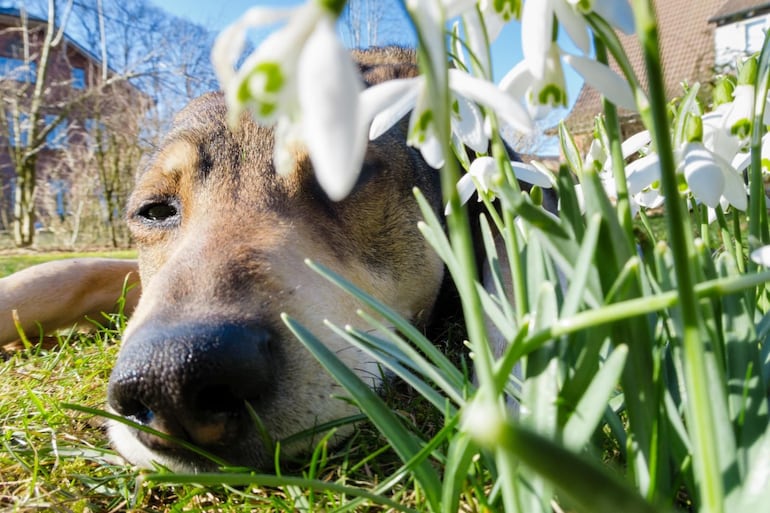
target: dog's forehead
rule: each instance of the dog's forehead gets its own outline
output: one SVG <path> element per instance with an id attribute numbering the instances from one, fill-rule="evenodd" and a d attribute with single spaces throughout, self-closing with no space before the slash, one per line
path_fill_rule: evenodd
<path id="1" fill-rule="evenodd" d="M 153 184 L 160 186 L 164 183 L 170 186 L 184 182 L 195 188 L 211 183 L 218 187 L 237 187 L 247 191 L 249 186 L 264 193 L 266 189 L 283 189 L 299 177 L 277 177 L 273 163 L 274 147 L 274 132 L 272 128 L 258 124 L 245 112 L 235 126 L 228 125 L 227 110 L 223 97 L 219 92 L 203 96 L 193 101 L 175 116 L 171 128 L 156 151 L 143 162 L 138 175 L 138 183 L 153 188 Z M 296 167 L 294 175 L 306 174 L 307 155 L 298 147 L 295 155 Z"/>

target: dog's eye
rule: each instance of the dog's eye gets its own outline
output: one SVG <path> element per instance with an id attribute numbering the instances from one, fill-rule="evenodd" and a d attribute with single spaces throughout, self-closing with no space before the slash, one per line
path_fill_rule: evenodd
<path id="1" fill-rule="evenodd" d="M 145 204 L 136 211 L 135 216 L 146 222 L 155 223 L 161 223 L 165 224 L 173 222 L 178 218 L 179 209 L 172 200 L 163 200 L 161 201 L 156 201 Z"/>

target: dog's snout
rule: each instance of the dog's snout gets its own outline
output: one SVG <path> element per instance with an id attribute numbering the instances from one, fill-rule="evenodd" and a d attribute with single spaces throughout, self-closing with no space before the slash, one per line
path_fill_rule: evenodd
<path id="1" fill-rule="evenodd" d="M 108 389 L 108 404 L 120 415 L 161 432 L 203 447 L 224 446 L 243 435 L 242 430 L 254 427 L 245 403 L 258 409 L 259 404 L 267 400 L 272 392 L 276 362 L 268 330 L 258 327 L 229 324 L 176 326 L 146 326 L 134 332 L 125 342 L 111 376 Z M 138 430 L 136 436 L 153 450 L 179 449 L 174 443 Z"/>

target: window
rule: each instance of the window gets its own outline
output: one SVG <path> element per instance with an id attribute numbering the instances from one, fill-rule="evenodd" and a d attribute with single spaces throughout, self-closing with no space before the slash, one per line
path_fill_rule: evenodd
<path id="1" fill-rule="evenodd" d="M 0 56 L 0 77 L 7 79 L 34 84 L 36 80 L 37 67 L 34 61 L 27 64 L 24 60 L 15 58 Z"/>
<path id="2" fill-rule="evenodd" d="M 747 22 L 745 25 L 745 53 L 752 54 L 761 50 L 764 41 L 766 26 L 764 18 L 763 19 Z"/>
<path id="3" fill-rule="evenodd" d="M 51 149 L 62 149 L 66 147 L 68 142 L 67 133 L 68 126 L 66 119 L 60 121 L 52 131 L 47 134 L 46 141 L 46 146 Z M 48 126 L 56 120 L 56 116 L 52 115 L 45 115 L 45 126 Z"/>
<path id="4" fill-rule="evenodd" d="M 72 83 L 72 87 L 75 89 L 85 89 L 86 85 L 86 78 L 85 69 L 76 67 L 71 69 Z"/>

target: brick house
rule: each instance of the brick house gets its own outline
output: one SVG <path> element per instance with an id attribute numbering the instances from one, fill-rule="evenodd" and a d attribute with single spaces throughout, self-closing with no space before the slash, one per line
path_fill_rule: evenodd
<path id="1" fill-rule="evenodd" d="M 72 170 L 62 170 L 66 165 L 64 155 L 80 146 L 89 144 L 89 132 L 93 131 L 95 122 L 91 113 L 110 104 L 105 99 L 109 95 L 134 96 L 136 105 L 147 105 L 148 98 L 124 81 L 118 81 L 108 87 L 101 87 L 101 60 L 64 33 L 60 42 L 50 49 L 48 73 L 44 84 L 43 107 L 40 111 L 38 127 L 52 127 L 37 151 L 37 181 L 46 191 L 48 203 L 55 202 L 56 213 L 63 217 L 68 211 L 67 199 L 68 175 Z M 26 128 L 30 122 L 26 114 L 36 83 L 42 43 L 45 35 L 47 20 L 26 14 L 15 8 L 0 8 L 0 96 L 3 102 L 3 115 L 0 119 L 0 233 L 10 230 L 12 216 L 15 176 L 13 159 L 10 154 L 17 148 L 28 148 L 31 143 Z M 39 204 L 41 192 L 39 187 L 35 200 Z M 43 226 L 47 220 L 41 217 Z M 115 74 L 109 69 L 108 76 Z"/>
<path id="2" fill-rule="evenodd" d="M 702 87 L 708 87 L 717 70 L 724 70 L 724 66 L 735 61 L 736 56 L 749 54 L 761 48 L 764 32 L 770 24 L 770 3 L 747 0 L 656 0 L 655 4 L 658 20 L 661 51 L 667 99 L 672 99 L 682 94 L 682 83 L 700 82 Z M 600 93 L 585 83 L 565 123 L 584 151 L 590 143 L 594 117 L 602 112 Z M 618 34 L 643 88 L 647 89 L 647 80 L 644 71 L 643 55 L 636 35 Z M 643 128 L 637 113 L 620 109 L 619 114 L 624 138 L 639 131 Z M 617 71 L 617 65 L 611 63 Z"/>

